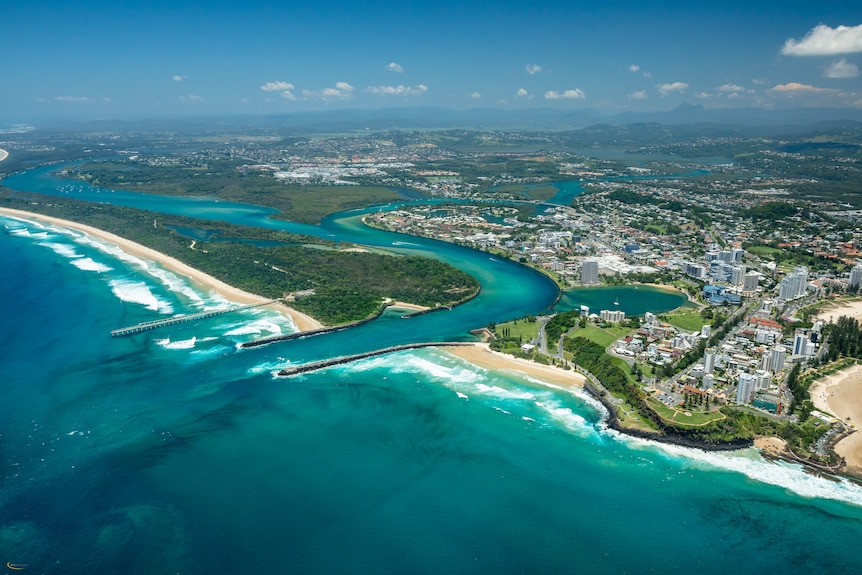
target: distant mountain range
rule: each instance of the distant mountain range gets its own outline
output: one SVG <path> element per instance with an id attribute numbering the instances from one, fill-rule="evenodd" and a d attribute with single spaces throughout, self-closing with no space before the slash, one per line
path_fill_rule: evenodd
<path id="1" fill-rule="evenodd" d="M 300 133 L 315 133 L 394 130 L 436 129 L 556 131 L 581 129 L 593 126 L 623 126 L 636 124 L 687 125 L 711 125 L 712 134 L 764 136 L 785 133 L 799 133 L 801 129 L 830 129 L 862 121 L 862 109 L 848 108 L 804 108 L 782 109 L 744 108 L 705 108 L 699 105 L 683 104 L 669 111 L 657 112 L 625 112 L 612 115 L 604 115 L 591 109 L 573 111 L 549 108 L 510 110 L 487 108 L 458 110 L 430 107 L 410 107 L 375 109 L 344 109 L 277 115 L 235 115 L 131 121 L 104 120 L 89 122 L 54 124 L 53 128 L 88 130 L 139 130 L 144 131 L 189 129 L 194 130 L 235 129 L 245 127 L 266 127 Z"/>

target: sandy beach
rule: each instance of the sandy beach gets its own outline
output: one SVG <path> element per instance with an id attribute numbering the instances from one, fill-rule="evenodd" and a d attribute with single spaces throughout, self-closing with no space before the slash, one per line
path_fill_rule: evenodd
<path id="1" fill-rule="evenodd" d="M 832 415 L 848 424 L 857 431 L 841 441 L 836 446 L 836 452 L 846 459 L 847 467 L 847 472 L 856 476 L 862 477 L 862 433 L 857 432 L 862 422 L 862 365 L 855 365 L 812 383 L 809 392 L 813 403 L 816 409 Z"/>
<path id="2" fill-rule="evenodd" d="M 543 381 L 564 387 L 583 387 L 585 379 L 582 375 L 572 370 L 567 370 L 538 363 L 491 350 L 487 343 L 475 343 L 474 345 L 442 348 L 447 352 L 480 367 L 493 370 L 508 370 L 517 371 Z"/>
<path id="3" fill-rule="evenodd" d="M 5 150 L 1 148 L 0 149 L 0 161 L 1 161 L 5 160 L 8 156 L 8 152 Z"/>
<path id="4" fill-rule="evenodd" d="M 857 300 L 843 301 L 830 304 L 821 309 L 815 319 L 827 323 L 833 323 L 837 321 L 839 317 L 844 316 L 854 317 L 857 321 L 862 321 L 862 299 Z"/>
<path id="5" fill-rule="evenodd" d="M 155 250 L 93 227 L 66 220 L 14 209 L 0 208 L 1 214 L 50 223 L 62 227 L 80 231 L 92 236 L 115 244 L 127 253 L 155 261 L 171 271 L 190 278 L 197 283 L 215 291 L 230 301 L 243 304 L 250 304 L 268 301 L 266 298 L 240 290 Z M 290 317 L 299 331 L 306 331 L 323 327 L 321 323 L 311 317 L 283 304 L 272 304 L 273 308 Z"/>

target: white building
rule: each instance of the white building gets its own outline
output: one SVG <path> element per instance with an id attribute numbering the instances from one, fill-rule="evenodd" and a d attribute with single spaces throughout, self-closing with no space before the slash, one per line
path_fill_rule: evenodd
<path id="1" fill-rule="evenodd" d="M 783 370 L 785 366 L 786 356 L 786 347 L 779 345 L 769 351 L 769 358 L 768 369 L 773 372 L 778 372 Z"/>
<path id="2" fill-rule="evenodd" d="M 779 298 L 785 300 L 791 300 L 802 296 L 806 294 L 808 283 L 808 270 L 803 266 L 797 266 L 794 270 L 782 279 L 779 289 Z"/>
<path id="3" fill-rule="evenodd" d="M 601 310 L 599 316 L 601 320 L 610 323 L 617 323 L 621 322 L 625 320 L 625 312 L 618 310 Z"/>
<path id="4" fill-rule="evenodd" d="M 742 404 L 748 404 L 751 400 L 757 384 L 757 378 L 755 375 L 747 373 L 742 373 L 739 375 L 736 398 L 736 402 Z"/>
<path id="5" fill-rule="evenodd" d="M 715 350 L 706 350 L 704 354 L 704 370 L 706 374 L 713 374 L 716 363 L 716 355 Z"/>
<path id="6" fill-rule="evenodd" d="M 862 287 L 862 261 L 855 266 L 851 270 L 848 283 L 848 288 L 855 288 Z"/>

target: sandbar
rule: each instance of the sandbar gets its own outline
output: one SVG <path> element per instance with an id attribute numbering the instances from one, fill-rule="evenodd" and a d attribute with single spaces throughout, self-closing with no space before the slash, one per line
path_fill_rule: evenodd
<path id="1" fill-rule="evenodd" d="M 857 364 L 818 380 L 810 386 L 809 391 L 812 402 L 816 409 L 835 416 L 856 431 L 838 443 L 835 447 L 835 451 L 841 456 L 845 458 L 848 473 L 862 478 L 862 434 L 858 430 L 862 420 L 862 365 Z"/>
<path id="2" fill-rule="evenodd" d="M 491 349 L 487 343 L 476 343 L 472 345 L 441 348 L 447 352 L 480 367 L 492 370 L 508 370 L 517 371 L 544 382 L 551 383 L 565 387 L 584 387 L 585 377 L 574 370 L 567 370 L 498 352 Z"/>
<path id="3" fill-rule="evenodd" d="M 7 151 L 4 149 L 0 148 L 0 161 L 6 160 L 5 159 L 9 156 L 8 151 Z"/>
<path id="4" fill-rule="evenodd" d="M 8 208 L 0 208 L 0 214 L 50 223 L 62 227 L 79 231 L 100 239 L 113 243 L 129 254 L 155 261 L 167 269 L 190 278 L 195 282 L 218 293 L 230 301 L 242 304 L 251 304 L 269 301 L 267 298 L 238 289 L 173 258 L 150 248 L 94 227 L 67 220 L 30 212 Z M 286 305 L 278 303 L 272 304 L 273 308 L 290 317 L 299 331 L 307 331 L 322 328 L 322 324 L 313 318 Z"/>

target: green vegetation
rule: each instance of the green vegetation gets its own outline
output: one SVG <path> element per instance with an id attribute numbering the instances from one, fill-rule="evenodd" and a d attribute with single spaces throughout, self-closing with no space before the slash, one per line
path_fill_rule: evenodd
<path id="1" fill-rule="evenodd" d="M 556 345 L 556 343 L 562 335 L 581 323 L 581 319 L 579 311 L 572 310 L 554 315 L 547 323 L 545 327 L 545 332 L 546 338 L 550 345 Z"/>
<path id="2" fill-rule="evenodd" d="M 538 360 L 542 354 L 532 354 L 523 352 L 520 345 L 537 340 L 539 324 L 534 316 L 528 316 L 524 318 L 499 324 L 490 324 L 489 327 L 495 336 L 490 344 L 492 349 L 520 357 Z"/>
<path id="3" fill-rule="evenodd" d="M 711 324 L 712 321 L 704 317 L 699 310 L 692 310 L 691 308 L 681 309 L 676 311 L 661 315 L 660 319 L 680 329 L 688 331 L 700 331 L 703 325 Z"/>
<path id="4" fill-rule="evenodd" d="M 798 208 L 793 204 L 783 201 L 771 201 L 747 209 L 740 212 L 740 216 L 752 219 L 755 221 L 767 220 L 771 221 L 783 219 L 797 214 Z"/>
<path id="5" fill-rule="evenodd" d="M 327 324 L 337 324 L 362 319 L 376 312 L 386 297 L 430 307 L 454 305 L 475 295 L 479 287 L 475 279 L 451 266 L 428 258 L 395 256 L 330 249 L 315 249 L 294 244 L 309 239 L 290 234 L 161 214 L 107 205 L 98 205 L 67 199 L 52 199 L 51 203 L 36 202 L 36 196 L 0 190 L 0 205 L 55 216 L 90 225 L 155 249 L 240 289 L 266 297 L 278 298 L 289 292 L 313 290 L 315 294 L 295 301 L 291 305 Z M 178 227 L 206 227 L 210 236 L 210 241 L 198 241 L 191 250 L 189 240 L 173 230 Z M 282 241 L 284 245 L 260 247 L 248 242 L 249 239 Z"/>
<path id="6" fill-rule="evenodd" d="M 603 349 L 610 345 L 617 340 L 631 332 L 631 327 L 610 325 L 603 327 L 589 325 L 577 331 L 577 336 L 600 345 Z"/>

